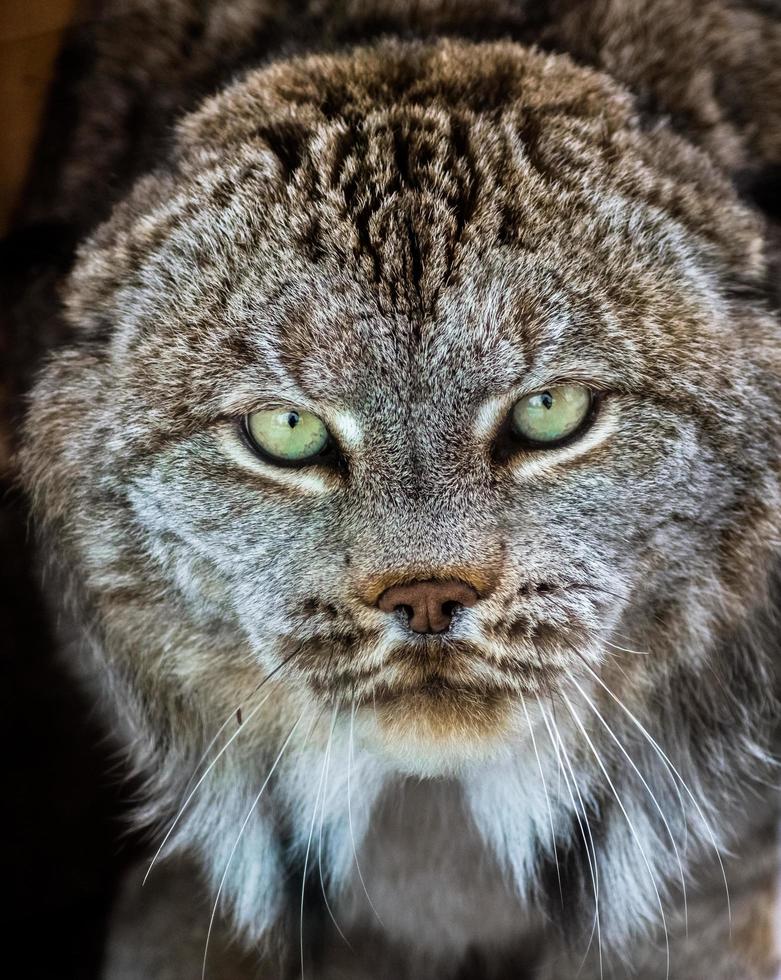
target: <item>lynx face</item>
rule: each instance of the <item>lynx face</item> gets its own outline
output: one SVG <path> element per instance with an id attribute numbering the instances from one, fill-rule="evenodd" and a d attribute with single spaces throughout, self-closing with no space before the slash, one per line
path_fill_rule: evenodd
<path id="1" fill-rule="evenodd" d="M 358 705 L 371 739 L 423 772 L 441 755 L 450 766 L 503 743 L 539 696 L 588 692 L 611 710 L 594 677 L 613 677 L 638 699 L 658 675 L 704 674 L 714 643 L 761 597 L 778 511 L 777 338 L 770 317 L 743 295 L 763 274 L 759 230 L 706 159 L 663 128 L 644 132 L 628 98 L 601 76 L 511 45 L 385 45 L 338 57 L 308 59 L 253 73 L 183 122 L 170 168 L 144 181 L 83 251 L 68 297 L 77 339 L 55 358 L 37 389 L 28 425 L 27 478 L 62 538 L 86 594 L 140 695 L 160 687 L 160 673 L 186 703 L 233 702 L 274 668 L 291 697 Z"/>

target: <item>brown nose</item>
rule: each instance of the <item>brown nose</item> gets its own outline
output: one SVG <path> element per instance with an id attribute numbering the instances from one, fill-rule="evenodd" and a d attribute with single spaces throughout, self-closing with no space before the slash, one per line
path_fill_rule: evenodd
<path id="1" fill-rule="evenodd" d="M 390 612 L 400 609 L 408 612 L 410 628 L 419 633 L 441 633 L 449 628 L 453 614 L 458 607 L 471 607 L 478 601 L 479 595 L 473 587 L 462 581 L 451 580 L 449 581 L 417 581 L 402 585 L 393 586 L 382 593 L 376 605 L 383 611 Z"/>

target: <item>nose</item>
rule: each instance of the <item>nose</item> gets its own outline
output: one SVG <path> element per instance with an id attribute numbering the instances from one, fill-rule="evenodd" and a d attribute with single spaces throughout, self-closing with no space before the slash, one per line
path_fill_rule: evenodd
<path id="1" fill-rule="evenodd" d="M 478 601 L 479 595 L 472 586 L 460 580 L 438 581 L 418 581 L 390 587 L 382 593 L 377 602 L 378 608 L 386 612 L 393 612 L 400 609 L 408 613 L 410 629 L 421 634 L 443 633 L 449 629 L 454 611 L 461 607 L 471 607 Z"/>

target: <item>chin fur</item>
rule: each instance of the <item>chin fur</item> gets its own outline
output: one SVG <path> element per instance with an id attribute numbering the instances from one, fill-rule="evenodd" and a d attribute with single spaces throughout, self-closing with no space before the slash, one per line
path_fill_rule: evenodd
<path id="1" fill-rule="evenodd" d="M 454 775 L 476 763 L 489 761 L 502 751 L 511 728 L 513 714 L 509 696 L 504 694 L 461 690 L 445 685 L 431 685 L 419 690 L 384 698 L 376 705 L 363 708 L 363 724 L 371 731 L 379 752 L 403 772 L 423 776 Z"/>

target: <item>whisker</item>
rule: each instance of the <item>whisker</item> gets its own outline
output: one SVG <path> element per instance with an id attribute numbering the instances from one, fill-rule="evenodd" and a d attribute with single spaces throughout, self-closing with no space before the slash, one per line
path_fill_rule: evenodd
<path id="1" fill-rule="evenodd" d="M 339 705 L 335 702 L 330 735 L 326 751 L 325 761 L 324 794 L 321 802 L 319 835 L 318 842 L 318 866 L 321 891 L 326 909 L 338 933 L 351 950 L 352 946 L 342 930 L 332 910 L 327 896 L 322 869 L 322 851 L 323 829 L 328 776 L 330 769 L 330 762 L 332 739 L 338 713 Z"/>
<path id="2" fill-rule="evenodd" d="M 562 911 L 564 907 L 564 901 L 558 851 L 554 826 L 551 803 L 533 729 L 526 705 L 525 699 L 521 693 L 521 702 L 522 706 L 529 730 L 546 801 L 549 819 L 552 846 L 555 860 L 558 886 Z"/>
<path id="3" fill-rule="evenodd" d="M 665 936 L 666 956 L 666 976 L 669 980 L 670 962 L 670 950 L 669 933 L 663 904 L 654 873 L 639 836 L 606 768 L 584 725 L 563 690 L 561 695 L 569 711 L 583 735 L 610 789 L 628 825 L 648 872 L 660 911 Z"/>
<path id="4" fill-rule="evenodd" d="M 232 711 L 221 725 L 204 750 L 199 760 L 195 766 L 182 793 L 183 797 L 187 793 L 191 785 L 195 779 L 200 768 L 208 757 L 212 749 L 219 739 L 220 736 L 226 728 L 242 709 L 238 707 Z"/>
<path id="5" fill-rule="evenodd" d="M 684 834 L 683 845 L 683 849 L 684 853 L 688 851 L 689 834 L 688 819 L 688 815 L 679 784 L 667 763 L 662 759 L 664 768 L 670 779 L 672 787 L 676 795 L 683 820 L 683 830 Z M 620 664 L 615 664 L 613 668 L 617 669 L 628 683 L 632 683 L 632 680 Z M 576 651 L 576 653 L 583 664 L 590 671 L 592 671 L 585 658 Z"/>
<path id="6" fill-rule="evenodd" d="M 684 870 L 678 847 L 667 819 L 658 801 L 644 777 L 620 740 L 613 731 L 592 700 L 575 679 L 571 677 L 570 679 L 604 727 L 640 780 L 659 814 L 672 845 L 678 866 L 683 896 L 685 928 L 688 936 L 688 905 L 686 883 Z"/>
<path id="7" fill-rule="evenodd" d="M 201 980 L 205 980 L 209 945 L 219 902 L 227 877 L 232 860 L 251 817 L 282 757 L 305 713 L 304 709 L 290 730 L 263 783 L 258 793 L 254 799 L 240 828 L 239 832 L 230 852 L 216 895 L 207 932 L 202 965 Z"/>
<path id="8" fill-rule="evenodd" d="M 650 651 L 642 651 L 619 645 L 605 638 L 603 634 L 620 635 L 613 627 L 602 628 L 586 624 L 581 622 L 581 626 L 589 633 L 600 637 L 600 642 L 605 644 L 620 652 L 641 656 L 651 656 Z"/>
<path id="9" fill-rule="evenodd" d="M 299 928 L 300 938 L 300 950 L 301 980 L 304 980 L 304 945 L 303 928 L 306 884 L 308 864 L 314 831 L 315 823 L 323 789 L 326 764 L 333 734 L 336 718 L 337 706 L 335 703 L 328 740 L 314 804 L 305 854 L 302 879 Z"/>
<path id="10" fill-rule="evenodd" d="M 650 656 L 650 651 L 641 651 L 621 646 L 610 641 L 604 638 L 603 633 L 615 634 L 614 628 L 602 628 L 591 626 L 579 620 L 579 626 L 586 631 L 591 634 L 599 636 L 601 642 L 617 651 L 640 656 Z M 567 603 L 550 597 L 549 602 L 565 612 L 568 616 L 571 611 Z"/>
<path id="11" fill-rule="evenodd" d="M 621 652 L 641 656 L 650 656 L 650 651 L 641 651 L 621 646 L 603 638 L 601 641 L 610 647 Z"/>
<path id="12" fill-rule="evenodd" d="M 589 843 L 591 851 L 591 859 L 590 863 L 595 900 L 595 915 L 589 939 L 577 975 L 581 973 L 592 945 L 595 933 L 597 938 L 600 978 L 603 977 L 603 961 L 601 931 L 601 914 L 599 910 L 600 887 L 599 866 L 594 838 L 586 806 L 569 754 L 566 749 L 554 715 L 551 720 L 555 733 L 559 749 L 569 772 L 571 781 L 577 796 L 588 839 L 585 843 L 587 860 L 589 856 Z M 564 773 L 566 780 L 566 769 Z"/>
<path id="13" fill-rule="evenodd" d="M 587 591 L 594 591 L 602 593 L 625 602 L 631 600 L 631 595 L 627 593 L 618 593 L 592 583 L 588 583 L 576 581 L 568 583 L 570 586 Z"/>
<path id="14" fill-rule="evenodd" d="M 143 888 L 155 864 L 192 799 L 213 768 L 242 730 L 243 725 L 237 729 L 218 753 L 201 776 L 183 803 L 153 857 L 142 881 Z M 249 696 L 253 696 L 287 664 L 301 650 L 300 646 L 272 670 L 256 687 Z M 187 785 L 189 786 L 195 773 L 202 763 L 221 732 L 234 716 L 236 712 L 231 712 L 212 741 L 196 767 Z M 250 721 L 271 695 L 270 691 L 252 710 L 244 720 L 245 723 Z"/>
<path id="15" fill-rule="evenodd" d="M 603 968 L 599 895 L 599 879 L 596 849 L 584 801 L 570 761 L 554 718 L 549 719 L 538 696 L 535 696 L 552 745 L 556 753 L 560 774 L 563 775 L 567 790 L 585 848 L 594 895 L 595 909 L 591 932 L 583 959 L 584 964 L 592 945 L 595 933 L 598 941 L 598 953 L 601 979 L 603 975 Z M 562 756 L 569 770 L 580 805 L 580 811 L 575 800 L 567 773 L 562 762 Z M 580 814 L 581 810 L 586 820 L 585 830 Z M 555 738 L 551 726 L 555 729 Z"/>
<path id="16" fill-rule="evenodd" d="M 668 756 L 645 727 L 612 691 L 593 669 L 584 662 L 584 666 L 600 685 L 619 706 L 646 738 L 654 750 L 680 782 L 681 786 L 692 802 L 698 815 L 702 821 L 714 850 L 720 868 L 725 890 L 730 936 L 732 932 L 731 900 L 725 867 L 712 829 L 699 803 L 690 788 Z"/>
<path id="17" fill-rule="evenodd" d="M 384 930 L 384 925 L 368 893 L 357 855 L 353 826 L 351 802 L 351 771 L 353 766 L 354 724 L 356 706 L 353 694 L 350 723 L 347 777 L 347 788 L 348 820 L 355 864 L 361 885 L 370 907 L 380 925 Z"/>

